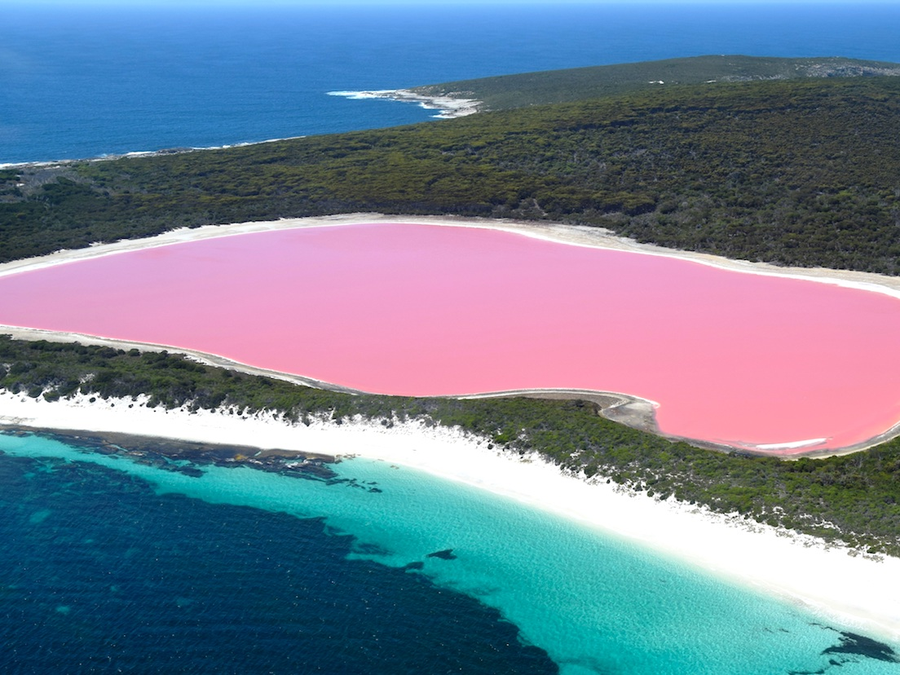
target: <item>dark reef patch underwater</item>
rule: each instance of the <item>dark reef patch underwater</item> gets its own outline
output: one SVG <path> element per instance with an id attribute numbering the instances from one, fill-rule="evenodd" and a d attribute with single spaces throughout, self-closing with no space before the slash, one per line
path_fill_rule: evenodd
<path id="1" fill-rule="evenodd" d="M 3 637 L 0 668 L 3 673 L 145 672 L 186 673 L 555 673 L 558 668 L 542 650 L 521 644 L 516 627 L 475 599 L 434 585 L 426 576 L 360 559 L 349 559 L 355 538 L 331 532 L 321 518 L 304 519 L 249 507 L 214 504 L 176 494 L 157 495 L 148 483 L 94 464 L 4 456 L 0 456 L 0 532 L 5 562 L 0 577 L 0 633 Z"/>
<path id="2" fill-rule="evenodd" d="M 532 673 L 662 675 L 757 675 L 823 673 L 836 669 L 843 675 L 900 673 L 895 646 L 829 623 L 803 609 L 727 583 L 636 546 L 488 492 L 385 463 L 356 458 L 306 472 L 282 472 L 277 462 L 255 469 L 226 460 L 234 450 L 203 448 L 194 463 L 185 458 L 191 445 L 120 437 L 115 445 L 89 438 L 17 432 L 0 433 L 0 531 L 5 565 L 0 570 L 0 673 L 382 673 L 400 675 Z"/>

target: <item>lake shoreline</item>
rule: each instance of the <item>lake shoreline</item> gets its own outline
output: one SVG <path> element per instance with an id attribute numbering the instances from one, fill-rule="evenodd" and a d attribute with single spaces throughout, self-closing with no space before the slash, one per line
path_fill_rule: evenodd
<path id="1" fill-rule="evenodd" d="M 667 249 L 622 238 L 600 228 L 540 222 L 440 217 L 400 217 L 381 214 L 350 214 L 346 215 L 245 223 L 176 230 L 152 237 L 97 245 L 84 249 L 60 251 L 43 257 L 14 261 L 0 265 L 0 277 L 41 269 L 63 263 L 98 258 L 118 253 L 209 239 L 280 230 L 350 226 L 362 224 L 415 224 L 495 230 L 578 247 L 619 251 L 686 261 L 725 270 L 824 283 L 883 294 L 900 299 L 900 279 L 873 274 L 822 269 L 785 268 L 763 263 L 736 261 L 706 254 Z M 795 458 L 804 456 L 819 457 L 847 454 L 870 448 L 900 435 L 900 421 L 879 428 L 876 435 L 836 449 L 819 447 L 809 441 L 761 445 L 726 443 L 698 440 L 681 435 L 661 433 L 654 417 L 657 404 L 626 391 L 565 391 L 565 398 L 592 399 L 612 396 L 620 401 L 617 405 L 601 405 L 604 416 L 632 427 L 713 450 Z M 74 332 L 66 332 L 0 325 L 0 331 L 19 339 L 78 342 L 122 348 L 159 351 L 165 349 L 213 366 L 290 381 L 303 385 L 349 393 L 369 393 L 298 374 L 292 374 L 250 365 L 213 354 L 160 343 L 136 342 Z M 452 392 L 458 398 L 516 395 L 559 397 L 561 390 L 523 389 L 512 392 L 478 391 Z"/>
<path id="2" fill-rule="evenodd" d="M 900 299 L 900 278 L 873 273 L 842 270 L 780 266 L 770 263 L 735 260 L 711 254 L 668 248 L 659 245 L 642 243 L 626 238 L 600 227 L 572 225 L 543 221 L 483 218 L 466 218 L 454 216 L 413 216 L 376 213 L 352 213 L 339 215 L 281 219 L 274 221 L 257 221 L 176 229 L 154 236 L 135 239 L 124 239 L 112 243 L 98 242 L 87 248 L 61 250 L 47 255 L 12 261 L 0 264 L 0 276 L 39 269 L 55 264 L 96 258 L 115 253 L 221 237 L 288 229 L 384 223 L 434 225 L 499 230 L 539 239 L 578 246 L 624 251 L 687 260 L 719 268 L 759 275 L 801 279 L 878 292 Z"/>

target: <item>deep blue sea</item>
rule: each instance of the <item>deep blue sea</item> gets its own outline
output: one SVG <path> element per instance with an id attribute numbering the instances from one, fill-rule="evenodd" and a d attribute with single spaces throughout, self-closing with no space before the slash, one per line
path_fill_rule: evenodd
<path id="1" fill-rule="evenodd" d="M 501 74 L 707 54 L 738 54 L 784 56 L 837 56 L 900 61 L 900 3 L 699 3 L 685 5 L 629 3 L 430 5 L 426 2 L 390 6 L 361 5 L 286 7 L 128 8 L 128 2 L 92 8 L 52 5 L 31 6 L 24 0 L 0 0 L 0 163 L 88 157 L 180 147 L 205 147 L 418 122 L 432 114 L 413 105 L 383 101 L 354 101 L 326 95 L 330 91 L 389 89 Z"/>
<path id="2" fill-rule="evenodd" d="M 202 467 L 202 477 L 95 453 L 48 438 L 0 436 L 0 633 L 1 673 L 383 673 L 387 674 L 500 673 L 740 675 L 900 673 L 900 665 L 857 653 L 873 646 L 798 608 L 730 586 L 613 538 L 468 488 L 371 461 L 342 462 L 339 481 L 302 480 L 241 468 Z M 507 73 L 716 53 L 786 56 L 843 56 L 900 62 L 900 4 L 577 5 L 212 8 L 35 7 L 0 0 L 0 163 L 91 157 L 178 147 L 206 147 L 419 122 L 434 114 L 409 104 L 328 97 L 328 91 L 389 89 Z"/>

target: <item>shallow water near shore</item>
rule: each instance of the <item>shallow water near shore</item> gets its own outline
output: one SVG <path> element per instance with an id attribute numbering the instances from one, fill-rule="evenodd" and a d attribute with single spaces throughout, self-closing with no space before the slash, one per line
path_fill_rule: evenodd
<path id="1" fill-rule="evenodd" d="M 719 581 L 617 539 L 488 493 L 378 461 L 355 459 L 335 464 L 338 480 L 304 480 L 250 469 L 203 466 L 201 478 L 39 437 L 0 435 L 0 498 L 6 515 L 0 528 L 9 561 L 0 584 L 10 610 L 0 620 L 9 647 L 0 660 L 6 672 L 40 672 L 84 658 L 84 673 L 116 667 L 148 672 L 165 662 L 168 672 L 315 672 L 438 673 L 454 668 L 471 673 L 674 673 L 896 673 L 900 668 L 872 643 L 804 610 Z"/>

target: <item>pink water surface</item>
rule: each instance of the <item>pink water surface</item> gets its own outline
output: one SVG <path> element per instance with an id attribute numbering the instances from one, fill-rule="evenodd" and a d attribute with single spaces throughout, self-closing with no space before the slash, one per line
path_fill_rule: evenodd
<path id="1" fill-rule="evenodd" d="M 900 419 L 900 301 L 886 295 L 813 282 L 738 273 L 673 258 L 571 246 L 493 230 L 420 225 L 366 224 L 247 234 L 146 249 L 0 277 L 0 324 L 66 331 L 175 346 L 221 355 L 236 361 L 371 392 L 410 395 L 448 395 L 537 388 L 569 388 L 623 392 L 658 402 L 657 422 L 664 433 L 726 444 L 779 444 L 826 438 L 802 450 L 847 447 L 886 431 Z"/>

